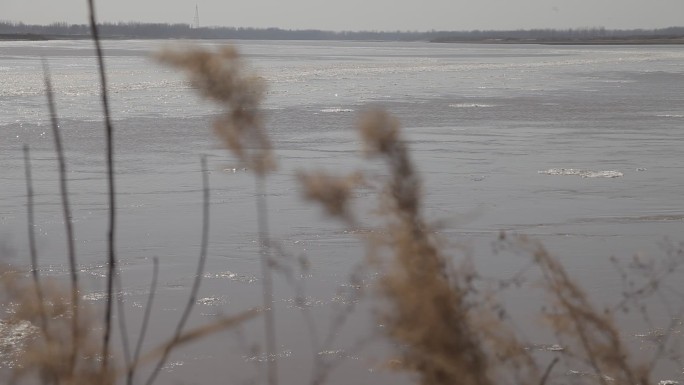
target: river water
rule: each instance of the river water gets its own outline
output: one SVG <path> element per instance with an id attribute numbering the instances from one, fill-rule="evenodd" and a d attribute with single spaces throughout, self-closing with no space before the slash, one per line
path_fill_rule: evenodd
<path id="1" fill-rule="evenodd" d="M 254 69 L 266 79 L 269 87 L 264 108 L 280 169 L 268 179 L 267 194 L 272 239 L 292 257 L 280 257 L 292 270 L 293 284 L 283 272 L 276 274 L 276 311 L 279 361 L 283 383 L 309 382 L 314 357 L 340 360 L 341 368 L 332 373 L 329 384 L 390 383 L 407 379 L 384 370 L 385 344 L 371 341 L 358 351 L 353 347 L 379 333 L 368 308 L 373 299 L 360 301 L 328 347 L 310 340 L 313 333 L 322 341 L 335 317 L 350 304 L 350 274 L 363 259 L 363 245 L 340 225 L 326 220 L 320 210 L 300 200 L 297 171 L 324 168 L 341 172 L 362 168 L 374 176 L 382 175 L 382 168 L 362 161 L 354 126 L 358 115 L 368 105 L 382 106 L 398 117 L 423 180 L 427 216 L 440 223 L 439 232 L 454 245 L 455 259 L 467 254 L 483 275 L 498 278 L 510 277 L 528 264 L 529 258 L 511 253 L 494 253 L 492 245 L 501 231 L 524 234 L 542 240 L 600 305 L 617 303 L 624 287 L 610 256 L 626 265 L 634 255 L 661 258 L 681 239 L 684 211 L 682 144 L 684 140 L 684 51 L 678 46 L 627 46 L 613 47 L 342 42 L 234 42 Z M 118 246 L 129 329 L 136 336 L 148 292 L 153 257 L 160 258 L 160 279 L 147 348 L 167 339 L 186 301 L 199 252 L 202 197 L 199 155 L 208 154 L 212 200 L 208 265 L 190 326 L 201 325 L 217 314 L 232 314 L 261 304 L 254 181 L 212 137 L 211 121 L 219 109 L 195 95 L 181 74 L 152 61 L 149 55 L 165 47 L 183 44 L 154 41 L 106 41 L 105 46 L 115 132 L 117 186 L 119 207 Z M 27 264 L 26 206 L 22 145 L 31 146 L 36 194 L 36 229 L 42 274 L 64 280 L 67 275 L 63 223 L 57 185 L 57 170 L 44 93 L 41 58 L 49 61 L 65 146 L 84 299 L 95 306 L 103 306 L 107 212 L 103 129 L 96 64 L 91 41 L 53 41 L 49 42 L 0 42 L 0 238 L 3 257 L 12 265 Z M 260 319 L 241 328 L 178 351 L 164 369 L 162 382 L 211 383 L 231 377 L 237 383 L 263 379 L 264 355 Z M 523 318 L 541 307 L 537 297 L 511 292 L 507 304 Z M 667 297 L 681 307 L 681 271 L 675 270 Z M 623 321 L 628 339 L 648 331 L 640 322 Z M 655 304 L 659 326 L 675 315 Z M 526 335 L 534 343 L 551 343 L 548 335 L 535 336 L 533 326 Z M 309 259 L 309 268 L 301 271 L 295 262 L 301 255 Z M 368 207 L 372 194 L 359 192 L 362 207 Z M 215 47 L 229 42 L 185 42 Z"/>

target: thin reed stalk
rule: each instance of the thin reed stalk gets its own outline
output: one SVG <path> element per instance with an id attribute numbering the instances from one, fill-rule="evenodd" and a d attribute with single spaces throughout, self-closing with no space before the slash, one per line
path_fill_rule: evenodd
<path id="1" fill-rule="evenodd" d="M 151 314 L 151 309 L 152 309 L 157 286 L 159 267 L 159 262 L 158 257 L 153 257 L 153 274 L 150 286 L 150 291 L 146 305 L 144 317 L 139 336 L 138 337 L 132 361 L 127 372 L 127 385 L 132 385 L 140 356 L 143 344 L 147 331 Z"/>
<path id="2" fill-rule="evenodd" d="M 260 105 L 265 93 L 265 85 L 260 77 L 250 74 L 246 71 L 237 50 L 231 47 L 225 47 L 214 52 L 200 48 L 195 48 L 184 51 L 163 51 L 156 57 L 163 63 L 184 69 L 188 72 L 192 84 L 204 96 L 218 103 L 224 108 L 224 113 L 214 121 L 214 131 L 239 161 L 255 173 L 255 184 L 258 236 L 262 277 L 263 305 L 266 313 L 264 322 L 267 359 L 267 377 L 269 385 L 276 385 L 278 380 L 272 275 L 272 263 L 269 242 L 269 235 L 265 181 L 266 174 L 276 168 L 270 141 L 263 125 Z"/>
<path id="3" fill-rule="evenodd" d="M 264 175 L 255 174 L 256 210 L 257 208 L 257 224 L 259 236 L 259 251 L 261 265 L 262 279 L 262 297 L 265 314 L 264 319 L 267 360 L 267 380 L 269 385 L 277 385 L 278 381 L 278 369 L 275 326 L 273 282 L 271 268 L 271 255 L 269 241 L 270 238 L 268 216 L 268 210 Z"/>
<path id="4" fill-rule="evenodd" d="M 27 218 L 28 230 L 29 248 L 31 263 L 31 272 L 39 308 L 40 326 L 44 338 L 48 341 L 50 340 L 48 325 L 44 301 L 44 295 L 42 289 L 38 269 L 37 246 L 36 248 L 34 217 L 34 196 L 32 178 L 30 155 L 30 150 L 28 145 L 24 145 L 23 149 L 25 166 L 25 174 L 27 193 Z"/>
<path id="5" fill-rule="evenodd" d="M 195 278 L 191 290 L 189 298 L 181 317 L 178 323 L 173 337 L 170 342 L 163 351 L 160 359 L 146 382 L 147 385 L 151 385 L 156 379 L 161 369 L 165 364 L 171 351 L 179 342 L 182 338 L 183 329 L 197 300 L 197 296 L 204 271 L 205 262 L 206 262 L 209 239 L 210 213 L 210 193 L 206 155 L 201 157 L 203 194 L 203 207 L 202 230 L 200 251 Z"/>
<path id="6" fill-rule="evenodd" d="M 121 276 L 117 274 L 115 277 L 116 282 L 115 282 L 117 291 L 116 296 L 117 310 L 119 314 L 118 321 L 122 345 L 124 363 L 126 367 L 131 367 L 132 360 L 131 356 L 129 339 L 128 334 L 126 319 L 124 311 L 123 289 L 121 282 Z"/>
<path id="7" fill-rule="evenodd" d="M 216 321 L 206 325 L 178 334 L 176 338 L 151 351 L 140 358 L 137 364 L 144 364 L 153 360 L 158 357 L 166 355 L 175 348 L 180 346 L 205 337 L 237 326 L 257 316 L 262 310 L 258 308 L 253 308 L 234 316 L 226 317 L 222 317 Z"/>
<path id="8" fill-rule="evenodd" d="M 66 166 L 66 160 L 64 154 L 56 109 L 49 68 L 47 62 L 43 60 L 44 79 L 52 129 L 55 147 L 59 168 L 60 189 L 67 244 L 67 251 L 71 281 L 72 341 L 72 352 L 69 361 L 69 370 L 73 372 L 78 352 L 79 340 L 80 336 L 79 323 L 79 289 L 75 242 L 69 196 Z"/>
<path id="9" fill-rule="evenodd" d="M 93 41 L 95 46 L 99 72 L 101 89 L 101 102 L 103 107 L 106 139 L 106 152 L 109 206 L 108 253 L 107 294 L 105 316 L 105 329 L 103 339 L 102 362 L 103 369 L 107 367 L 109 358 L 109 352 L 113 303 L 113 292 L 114 276 L 117 272 L 117 261 L 115 247 L 116 215 L 115 183 L 114 172 L 114 160 L 113 127 L 111 122 L 108 93 L 107 81 L 104 58 L 96 18 L 94 0 L 88 0 L 89 22 Z"/>

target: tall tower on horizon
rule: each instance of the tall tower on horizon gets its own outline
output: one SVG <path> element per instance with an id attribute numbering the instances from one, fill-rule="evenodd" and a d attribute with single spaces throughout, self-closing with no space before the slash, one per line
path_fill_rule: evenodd
<path id="1" fill-rule="evenodd" d="M 199 29 L 200 27 L 199 16 L 198 5 L 196 5 L 196 6 L 195 14 L 192 26 L 193 29 Z"/>

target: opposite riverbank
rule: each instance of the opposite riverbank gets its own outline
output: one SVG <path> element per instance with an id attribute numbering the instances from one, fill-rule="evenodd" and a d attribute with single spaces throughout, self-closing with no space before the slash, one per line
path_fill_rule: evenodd
<path id="1" fill-rule="evenodd" d="M 436 43 L 477 44 L 525 44 L 548 45 L 677 45 L 684 44 L 684 37 L 657 37 L 653 38 L 609 38 L 575 39 L 475 39 L 441 38 L 429 40 L 429 42 Z M 45 35 L 39 34 L 0 34 L 0 41 L 39 41 L 62 40 L 85 40 L 90 39 L 90 35 Z M 107 40 L 118 40 L 135 39 L 158 40 L 189 39 L 198 39 L 193 37 L 161 37 L 153 38 L 137 36 L 109 36 L 102 39 Z M 337 39 L 340 40 L 369 41 L 384 41 L 376 39 Z M 222 38 L 200 38 L 197 40 L 216 40 Z M 261 40 L 290 40 L 288 39 L 258 39 Z M 326 40 L 324 39 L 296 39 L 299 40 Z M 395 41 L 393 40 L 383 40 L 386 41 Z"/>
<path id="2" fill-rule="evenodd" d="M 603 28 L 593 28 L 558 30 L 554 29 L 487 31 L 360 31 L 293 30 L 277 28 L 209 27 L 192 27 L 186 24 L 144 23 L 130 22 L 126 23 L 105 23 L 100 25 L 101 39 L 116 40 L 156 40 L 179 39 L 206 40 L 289 40 L 312 41 L 387 41 L 492 44 L 534 44 L 557 45 L 671 45 L 684 43 L 684 27 L 675 27 L 647 30 L 640 29 L 628 30 L 607 30 Z M 32 25 L 10 22 L 0 22 L 0 40 L 21 41 L 72 40 L 90 39 L 90 29 L 85 25 L 58 23 L 47 25 Z"/>
<path id="3" fill-rule="evenodd" d="M 463 43 L 490 44 L 530 44 L 553 45 L 673 45 L 684 44 L 684 37 L 678 36 L 674 37 L 630 37 L 608 38 L 570 39 L 476 39 L 440 38 L 431 40 L 431 42 L 438 43 Z"/>

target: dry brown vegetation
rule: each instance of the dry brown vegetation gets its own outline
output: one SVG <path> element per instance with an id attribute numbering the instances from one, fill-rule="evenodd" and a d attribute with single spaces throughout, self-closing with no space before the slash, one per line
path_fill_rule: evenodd
<path id="1" fill-rule="evenodd" d="M 479 276 L 467 259 L 460 260 L 448 253 L 444 243 L 424 216 L 420 176 L 411 160 L 407 142 L 403 140 L 398 120 L 384 110 L 370 109 L 359 118 L 359 131 L 367 157 L 379 159 L 387 166 L 386 177 L 379 194 L 377 215 L 382 224 L 363 233 L 367 248 L 366 267 L 382 273 L 372 285 L 378 320 L 385 335 L 396 349 L 392 368 L 414 374 L 417 382 L 426 385 L 456 384 L 471 385 L 491 385 L 505 383 L 532 385 L 565 382 L 636 385 L 654 384 L 652 362 L 640 363 L 633 358 L 617 327 L 613 312 L 596 307 L 555 258 L 540 243 L 528 238 L 503 234 L 497 242 L 499 248 L 518 252 L 530 258 L 541 274 L 541 285 L 548 298 L 546 311 L 540 313 L 560 346 L 553 358 L 539 357 L 515 331 L 515 327 L 502 311 L 495 292 L 482 287 Z M 2 322 L 19 326 L 28 321 L 34 328 L 19 352 L 9 382 L 29 379 L 46 384 L 90 384 L 139 383 L 134 373 L 139 366 L 157 362 L 156 368 L 145 383 L 154 383 L 163 361 L 174 347 L 259 316 L 265 317 L 264 342 L 268 354 L 274 354 L 275 339 L 272 286 L 269 279 L 274 267 L 270 256 L 274 248 L 269 239 L 266 213 L 259 210 L 261 251 L 264 281 L 264 301 L 261 309 L 250 310 L 195 330 L 184 331 L 184 318 L 168 343 L 147 353 L 121 359 L 102 356 L 107 340 L 97 330 L 96 316 L 82 303 L 73 304 L 73 291 L 55 289 L 60 285 L 43 281 L 35 274 L 32 280 L 20 279 L 16 273 L 3 274 L 4 300 L 18 305 Z M 268 172 L 275 170 L 276 163 L 259 108 L 265 86 L 260 78 L 247 72 L 235 48 L 229 47 L 216 51 L 192 47 L 184 50 L 162 52 L 156 58 L 162 62 L 185 70 L 199 93 L 224 107 L 224 113 L 215 121 L 214 130 L 227 149 L 256 175 L 257 189 L 263 188 Z M 360 230 L 359 216 L 351 205 L 355 189 L 364 185 L 363 171 L 341 176 L 318 170 L 299 173 L 304 198 L 320 203 L 328 214 L 352 230 Z M 571 379 L 550 376 L 558 360 L 577 363 L 587 370 L 586 376 Z M 275 360 L 269 360 L 268 377 L 269 384 L 278 383 L 278 369 Z M 196 287 L 201 275 L 205 251 L 200 253 Z M 673 272 L 681 261 L 681 253 L 668 265 Z M 643 299 L 645 290 L 626 294 Z M 315 376 L 311 383 L 324 383 L 325 376 Z M 186 312 L 193 306 L 194 288 Z M 32 272 L 37 272 L 35 259 Z M 264 210 L 265 201 L 258 204 Z"/>

